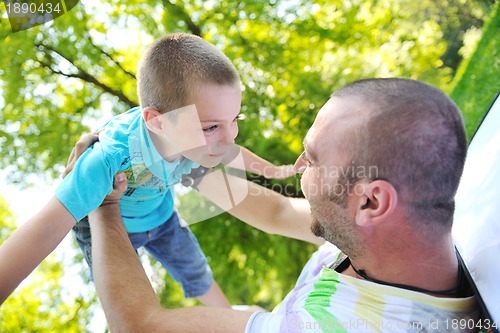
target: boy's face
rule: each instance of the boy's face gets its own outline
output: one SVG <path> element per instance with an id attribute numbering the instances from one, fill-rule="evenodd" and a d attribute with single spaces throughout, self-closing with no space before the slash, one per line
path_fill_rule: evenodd
<path id="1" fill-rule="evenodd" d="M 234 154 L 234 140 L 238 133 L 238 126 L 237 122 L 241 104 L 241 91 L 239 86 L 207 84 L 194 97 L 194 104 L 178 111 L 173 122 L 168 120 L 164 122 L 164 132 L 171 146 L 175 147 L 177 153 L 206 167 L 212 167 L 218 165 L 226 156 Z"/>

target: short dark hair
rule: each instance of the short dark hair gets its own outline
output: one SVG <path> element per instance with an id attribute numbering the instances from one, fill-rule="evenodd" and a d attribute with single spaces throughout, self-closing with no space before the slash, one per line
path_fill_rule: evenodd
<path id="1" fill-rule="evenodd" d="M 460 110 L 452 100 L 437 88 L 415 80 L 391 78 L 356 80 L 333 93 L 331 97 L 357 96 L 369 106 L 366 126 L 353 136 L 353 143 L 348 153 L 356 164 L 368 167 L 377 166 L 378 178 L 389 180 L 397 190 L 402 200 L 407 204 L 409 217 L 421 221 L 439 221 L 444 226 L 451 228 L 454 210 L 454 199 L 464 166 L 467 148 L 467 140 L 463 121 Z"/>

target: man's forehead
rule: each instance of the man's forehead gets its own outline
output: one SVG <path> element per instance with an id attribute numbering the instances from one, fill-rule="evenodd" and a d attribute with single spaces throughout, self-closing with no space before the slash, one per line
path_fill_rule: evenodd
<path id="1" fill-rule="evenodd" d="M 315 120 L 308 132 L 303 142 L 304 148 L 310 156 L 320 157 L 324 152 L 323 150 L 332 148 L 334 145 L 341 144 L 340 139 L 348 137 L 349 132 L 359 130 L 355 125 L 366 120 L 365 117 L 368 115 L 366 103 L 361 98 L 353 96 L 346 96 L 340 97 L 332 96 L 319 111 Z"/>
<path id="2" fill-rule="evenodd" d="M 337 99 L 334 97 L 328 100 L 319 111 L 315 119 L 304 140 L 304 143 L 312 144 L 322 132 L 326 132 L 335 125 L 333 122 L 346 116 L 344 111 L 343 113 L 343 108 L 339 108 L 339 103 L 337 103 Z"/>
<path id="3" fill-rule="evenodd" d="M 317 127 L 328 132 L 333 129 L 337 129 L 357 124 L 360 120 L 364 121 L 371 116 L 374 106 L 359 96 L 346 96 L 340 97 L 332 96 L 319 111 L 312 127 Z"/>
<path id="4" fill-rule="evenodd" d="M 341 96 L 343 97 L 334 96 L 330 97 L 330 98 L 319 111 L 317 118 L 322 119 L 328 119 L 333 118 L 337 120 L 348 118 L 355 116 L 360 112 L 367 109 L 368 106 L 366 102 L 361 96 L 352 95 L 350 96 Z"/>

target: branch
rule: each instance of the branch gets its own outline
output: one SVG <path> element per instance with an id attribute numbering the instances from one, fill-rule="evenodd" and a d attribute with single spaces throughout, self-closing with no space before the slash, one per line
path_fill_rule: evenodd
<path id="1" fill-rule="evenodd" d="M 119 62 L 112 57 L 113 56 L 102 49 L 102 48 L 94 43 L 90 35 L 89 37 L 89 41 L 92 46 L 98 50 L 108 58 L 116 65 L 125 73 L 134 79 L 136 79 L 136 75 L 130 72 L 124 68 L 122 66 Z"/>
<path id="2" fill-rule="evenodd" d="M 188 29 L 195 35 L 202 37 L 201 30 L 192 20 L 188 13 L 182 8 L 172 3 L 168 0 L 163 0 L 162 2 L 164 6 L 164 8 L 169 8 L 172 12 L 173 13 L 180 17 L 187 25 Z"/>
<path id="3" fill-rule="evenodd" d="M 120 91 L 114 89 L 99 81 L 94 77 L 78 67 L 73 63 L 73 61 L 63 55 L 52 47 L 47 45 L 40 44 L 36 44 L 37 47 L 42 47 L 48 49 L 67 61 L 75 67 L 78 73 L 65 73 L 61 71 L 55 69 L 51 66 L 52 65 L 42 61 L 38 61 L 42 67 L 49 69 L 52 73 L 56 74 L 70 78 L 78 78 L 86 82 L 91 83 L 99 87 L 104 91 L 117 97 L 131 108 L 137 106 L 137 103 L 133 102 Z M 55 63 L 54 60 L 50 62 Z"/>

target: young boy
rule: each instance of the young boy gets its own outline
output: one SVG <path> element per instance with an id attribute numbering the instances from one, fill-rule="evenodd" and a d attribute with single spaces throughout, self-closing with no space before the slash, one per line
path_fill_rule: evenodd
<path id="1" fill-rule="evenodd" d="M 138 77 L 138 94 L 141 105 L 115 117 L 104 126 L 97 143 L 82 156 L 72 172 L 68 174 L 56 191 L 57 198 L 78 222 L 73 229 L 78 243 L 84 253 L 87 263 L 92 267 L 90 230 L 86 215 L 100 205 L 104 198 L 112 190 L 114 174 L 124 171 L 127 175 L 129 187 L 121 200 L 121 213 L 131 241 L 136 249 L 142 246 L 167 269 L 174 279 L 181 283 L 186 297 L 198 297 L 204 304 L 214 306 L 230 306 L 221 291 L 213 280 L 211 271 L 195 237 L 174 210 L 172 185 L 180 182 L 182 176 L 201 166 L 210 168 L 235 158 L 234 139 L 238 132 L 237 120 L 240 111 L 241 95 L 240 81 L 236 70 L 230 60 L 214 46 L 197 36 L 177 33 L 166 36 L 154 42 L 144 54 L 139 64 Z M 241 148 L 242 168 L 272 178 L 284 178 L 294 173 L 289 166 L 276 167 L 245 149 Z"/>

